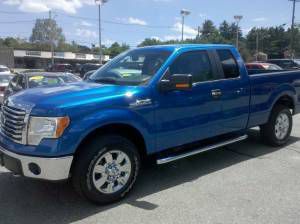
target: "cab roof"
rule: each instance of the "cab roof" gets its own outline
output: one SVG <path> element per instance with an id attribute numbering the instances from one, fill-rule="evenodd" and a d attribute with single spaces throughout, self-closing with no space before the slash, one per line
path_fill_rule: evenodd
<path id="1" fill-rule="evenodd" d="M 168 50 L 175 51 L 173 50 L 186 49 L 193 49 L 197 48 L 197 49 L 201 48 L 210 49 L 230 48 L 234 48 L 234 46 L 233 45 L 219 44 L 173 44 L 171 45 L 157 45 L 141 47 L 142 49 L 146 49 L 150 48 L 155 49 Z"/>

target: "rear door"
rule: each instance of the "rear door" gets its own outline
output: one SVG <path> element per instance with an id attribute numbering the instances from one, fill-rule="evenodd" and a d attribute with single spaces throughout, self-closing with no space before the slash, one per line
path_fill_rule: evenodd
<path id="1" fill-rule="evenodd" d="M 215 51 L 216 60 L 219 67 L 219 72 L 224 78 L 220 80 L 221 100 L 222 119 L 217 130 L 221 132 L 217 134 L 221 134 L 239 131 L 245 129 L 247 125 L 248 121 L 249 113 L 250 91 L 250 84 L 248 75 L 246 70 L 243 64 L 243 62 L 238 53 L 233 52 L 229 49 L 221 49 Z M 238 61 L 235 59 L 238 58 Z"/>

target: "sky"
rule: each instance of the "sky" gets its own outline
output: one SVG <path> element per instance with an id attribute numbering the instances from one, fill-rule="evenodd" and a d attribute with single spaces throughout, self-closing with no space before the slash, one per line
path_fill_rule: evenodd
<path id="1" fill-rule="evenodd" d="M 265 27 L 277 25 L 287 24 L 286 27 L 291 26 L 292 2 L 285 0 L 110 0 L 102 6 L 102 32 L 103 44 L 109 46 L 114 42 L 127 43 L 132 47 L 136 46 L 146 38 L 154 38 L 162 40 L 181 39 L 181 26 L 180 9 L 187 9 L 192 13 L 185 18 L 185 38 L 195 37 L 197 34 L 196 28 L 200 25 L 207 19 L 212 20 L 217 26 L 224 20 L 234 22 L 233 15 L 244 15 L 240 25 L 243 31 L 244 35 L 253 27 Z M 81 44 L 89 46 L 98 43 L 98 9 L 93 0 L 0 0 L 0 37 L 5 37 L 10 36 L 24 38 L 29 38 L 35 19 L 40 18 L 47 18 L 50 10 L 57 21 L 60 27 L 62 27 L 67 41 L 70 42 L 74 40 Z M 300 22 L 300 1 L 296 8 L 296 22 Z"/>

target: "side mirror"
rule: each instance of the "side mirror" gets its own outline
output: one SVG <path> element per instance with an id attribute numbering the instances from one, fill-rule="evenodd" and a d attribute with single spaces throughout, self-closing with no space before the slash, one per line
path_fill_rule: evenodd
<path id="1" fill-rule="evenodd" d="M 188 74 L 175 74 L 171 76 L 170 76 L 169 80 L 166 80 L 164 79 L 160 81 L 159 86 L 160 91 L 165 92 L 175 90 L 191 90 L 192 88 L 192 75 Z"/>

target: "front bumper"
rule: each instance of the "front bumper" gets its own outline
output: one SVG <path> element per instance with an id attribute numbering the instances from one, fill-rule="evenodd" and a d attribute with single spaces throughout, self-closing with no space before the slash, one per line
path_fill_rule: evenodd
<path id="1" fill-rule="evenodd" d="M 35 157 L 29 156 L 20 155 L 9 151 L 0 146 L 0 164 L 10 170 L 15 173 L 26 177 L 45 180 L 52 181 L 59 181 L 64 180 L 69 178 L 71 165 L 73 160 L 73 156 L 69 156 L 54 158 Z"/>

